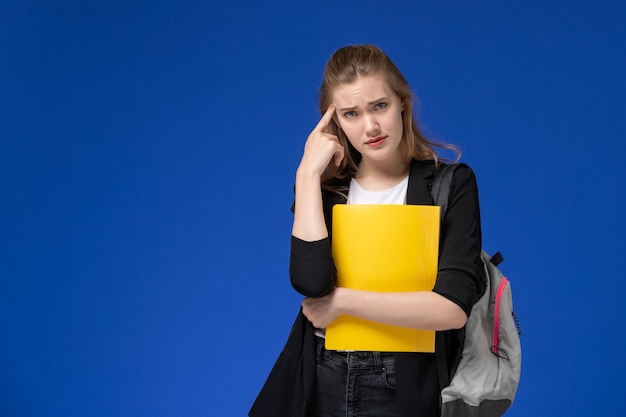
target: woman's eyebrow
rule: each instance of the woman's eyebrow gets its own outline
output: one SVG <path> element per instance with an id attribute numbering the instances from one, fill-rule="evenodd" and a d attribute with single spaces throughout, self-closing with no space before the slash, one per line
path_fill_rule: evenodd
<path id="1" fill-rule="evenodd" d="M 383 97 L 369 102 L 366 104 L 371 105 L 376 104 L 382 101 L 388 100 L 387 99 L 387 97 Z M 347 107 L 341 108 L 338 110 L 343 112 L 346 111 L 351 111 L 357 108 L 359 106 L 353 106 L 351 107 Z"/>

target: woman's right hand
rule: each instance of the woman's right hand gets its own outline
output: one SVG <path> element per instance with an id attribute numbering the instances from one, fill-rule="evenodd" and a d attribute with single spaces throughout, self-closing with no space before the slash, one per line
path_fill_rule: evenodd
<path id="1" fill-rule="evenodd" d="M 309 135 L 305 144 L 303 155 L 299 166 L 298 171 L 305 174 L 314 175 L 319 178 L 332 160 L 334 160 L 335 166 L 339 166 L 344 157 L 345 149 L 339 142 L 337 136 L 327 132 L 328 127 L 336 110 L 335 105 L 331 104 L 316 126 Z"/>
<path id="2" fill-rule="evenodd" d="M 338 138 L 334 135 L 327 132 L 330 123 L 335 112 L 335 106 L 331 105 L 311 133 L 306 142 L 302 158 L 296 174 L 296 191 L 294 221 L 292 232 L 293 236 L 305 241 L 314 241 L 322 239 L 328 236 L 323 211 L 323 205 L 321 191 L 321 177 L 327 167 L 332 161 L 339 166 L 344 157 L 344 147 L 340 145 Z"/>

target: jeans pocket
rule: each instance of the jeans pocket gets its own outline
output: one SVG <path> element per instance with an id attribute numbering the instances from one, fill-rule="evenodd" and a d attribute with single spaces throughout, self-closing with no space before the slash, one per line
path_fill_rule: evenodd
<path id="1" fill-rule="evenodd" d="M 395 368 L 393 367 L 383 367 L 382 369 L 381 378 L 384 385 L 385 386 L 391 389 L 395 390 L 396 388 L 396 375 Z"/>

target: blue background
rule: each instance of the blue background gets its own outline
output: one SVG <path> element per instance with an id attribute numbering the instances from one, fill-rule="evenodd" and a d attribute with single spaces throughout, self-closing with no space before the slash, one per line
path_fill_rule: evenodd
<path id="1" fill-rule="evenodd" d="M 422 1 L 300 2 L 108 1 L 104 2 L 3 0 L 0 15 L 0 416 L 244 416 L 283 346 L 301 299 L 290 287 L 287 272 L 294 175 L 308 132 L 317 124 L 316 94 L 325 61 L 336 48 L 353 43 L 375 43 L 388 53 L 408 79 L 421 101 L 420 118 L 433 139 L 459 144 L 479 179 L 485 250 L 503 252 L 523 332 L 523 375 L 511 416 L 620 415 L 625 364 L 622 345 L 624 234 L 626 103 L 626 5 L 617 1 Z"/>

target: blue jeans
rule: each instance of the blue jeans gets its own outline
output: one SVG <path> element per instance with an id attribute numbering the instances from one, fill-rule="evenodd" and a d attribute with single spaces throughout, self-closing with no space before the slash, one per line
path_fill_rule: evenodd
<path id="1" fill-rule="evenodd" d="M 324 348 L 324 338 L 318 338 L 317 345 L 316 382 L 312 399 L 309 409 L 309 417 L 399 417 L 399 408 L 396 396 L 396 378 L 394 354 L 385 352 L 345 352 L 329 351 Z"/>

